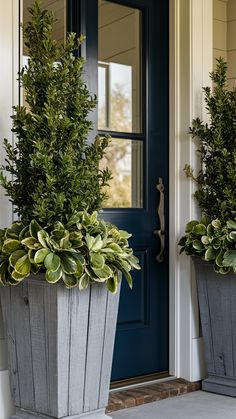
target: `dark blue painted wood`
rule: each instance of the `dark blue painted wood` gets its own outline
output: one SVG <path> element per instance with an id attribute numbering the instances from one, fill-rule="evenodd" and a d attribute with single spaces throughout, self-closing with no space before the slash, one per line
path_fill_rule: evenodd
<path id="1" fill-rule="evenodd" d="M 113 209 L 104 211 L 104 217 L 120 227 L 133 233 L 131 243 L 140 259 L 143 271 L 134 273 L 134 290 L 130 291 L 124 281 L 122 286 L 112 374 L 112 379 L 116 380 L 168 370 L 168 299 L 168 230 L 166 237 L 166 246 L 163 263 L 159 264 L 154 260 L 159 250 L 159 241 L 153 234 L 154 230 L 160 228 L 156 211 L 159 199 L 159 194 L 156 188 L 158 177 L 162 176 L 165 188 L 165 210 L 168 207 L 168 60 L 168 0 L 120 0 L 114 2 L 142 10 L 142 96 L 143 100 L 142 107 L 143 112 L 142 119 L 143 132 L 137 135 L 133 134 L 129 137 L 143 142 L 144 148 L 144 209 Z M 70 29 L 77 30 L 78 20 L 87 40 L 86 50 L 88 85 L 95 93 L 97 89 L 97 0 L 69 0 L 72 13 L 80 13 L 78 19 L 68 19 Z M 116 133 L 114 137 L 129 138 L 128 134 Z M 166 231 L 168 224 L 168 214 L 166 210 Z"/>

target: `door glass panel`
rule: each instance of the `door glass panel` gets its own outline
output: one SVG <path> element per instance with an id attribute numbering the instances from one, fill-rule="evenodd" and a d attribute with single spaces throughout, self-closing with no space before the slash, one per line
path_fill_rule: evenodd
<path id="1" fill-rule="evenodd" d="M 135 140 L 112 138 L 105 157 L 104 157 L 100 163 L 100 168 L 103 169 L 107 167 L 111 170 L 113 179 L 109 182 L 110 186 L 103 189 L 108 193 L 108 198 L 105 202 L 104 207 L 111 208 L 132 208 L 139 208 L 143 206 L 142 197 L 143 196 L 142 189 L 142 183 L 143 185 L 142 177 L 143 145 L 141 141 Z"/>
<path id="2" fill-rule="evenodd" d="M 114 131 L 131 132 L 141 132 L 141 100 L 140 77 L 141 73 L 140 68 L 140 53 L 141 49 L 140 42 L 141 35 L 140 24 L 140 10 L 128 7 L 108 1 L 99 0 L 99 18 L 98 41 L 99 76 L 98 99 L 99 106 L 98 129 L 106 129 Z M 106 68 L 106 71 L 101 72 L 100 68 Z M 104 115 L 106 115 L 106 123 L 104 126 Z M 104 91 L 104 85 L 108 86 Z"/>

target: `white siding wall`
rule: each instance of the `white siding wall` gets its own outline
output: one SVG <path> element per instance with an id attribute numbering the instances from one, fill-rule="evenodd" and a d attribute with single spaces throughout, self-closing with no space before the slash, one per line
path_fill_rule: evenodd
<path id="1" fill-rule="evenodd" d="M 236 1 L 234 0 L 228 0 L 227 7 L 227 53 L 228 71 L 229 83 L 229 87 L 236 86 Z"/>

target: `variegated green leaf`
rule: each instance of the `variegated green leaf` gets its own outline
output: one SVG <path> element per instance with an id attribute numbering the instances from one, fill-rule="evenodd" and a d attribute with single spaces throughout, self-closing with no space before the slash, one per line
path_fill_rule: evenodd
<path id="1" fill-rule="evenodd" d="M 45 268 L 49 270 L 50 271 L 54 272 L 58 270 L 60 266 L 60 257 L 54 253 L 50 252 L 52 253 L 48 253 L 44 260 L 44 264 Z"/>
<path id="2" fill-rule="evenodd" d="M 105 281 L 106 280 L 110 277 L 111 277 L 113 273 L 112 272 L 112 271 L 109 266 L 105 264 L 102 269 L 93 269 L 93 270 L 96 275 L 101 281 Z"/>
<path id="3" fill-rule="evenodd" d="M 18 282 L 21 282 L 24 278 L 28 276 L 29 274 L 27 275 L 21 274 L 14 270 L 11 275 L 14 280 Z"/>
<path id="4" fill-rule="evenodd" d="M 53 271 L 47 270 L 46 273 L 46 280 L 50 283 L 54 283 L 58 282 L 61 279 L 62 275 L 62 271 L 60 267 L 55 271 Z"/>
<path id="5" fill-rule="evenodd" d="M 19 240 L 12 239 L 8 239 L 6 240 L 5 240 L 2 248 L 2 252 L 8 254 L 10 254 L 17 250 L 22 249 L 22 246 Z"/>
<path id="6" fill-rule="evenodd" d="M 26 276 L 29 275 L 31 266 L 28 256 L 29 255 L 25 255 L 18 259 L 14 267 L 16 272 L 21 275 L 22 275 Z"/>
<path id="7" fill-rule="evenodd" d="M 46 257 L 50 252 L 50 250 L 45 248 L 38 250 L 35 254 L 34 259 L 34 263 L 39 264 L 43 263 L 45 258 L 46 258 Z"/>
<path id="8" fill-rule="evenodd" d="M 48 233 L 44 230 L 40 230 L 39 232 L 38 230 L 37 236 L 38 240 L 40 243 L 44 248 L 48 248 L 49 237 Z"/>
<path id="9" fill-rule="evenodd" d="M 62 278 L 67 288 L 72 288 L 76 286 L 77 286 L 78 282 L 78 280 L 74 275 L 66 274 L 63 273 Z"/>
<path id="10" fill-rule="evenodd" d="M 42 228 L 38 223 L 36 220 L 32 220 L 29 227 L 30 235 L 36 239 L 38 238 L 38 232 L 43 229 Z"/>
<path id="11" fill-rule="evenodd" d="M 9 258 L 10 265 L 14 268 L 15 265 L 18 260 L 22 257 L 28 253 L 25 250 L 21 249 L 22 250 L 17 250 L 11 254 L 11 256 Z"/>
<path id="12" fill-rule="evenodd" d="M 115 293 L 117 292 L 118 285 L 118 281 L 116 276 L 109 278 L 106 283 L 107 288 L 110 292 Z"/>
<path id="13" fill-rule="evenodd" d="M 62 269 L 65 274 L 76 274 L 77 272 L 77 263 L 75 259 L 68 253 L 64 252 L 60 254 L 61 265 Z"/>
<path id="14" fill-rule="evenodd" d="M 24 245 L 30 249 L 34 249 L 36 250 L 42 247 L 41 246 L 41 245 L 36 238 L 32 237 L 29 237 L 24 239 L 20 242 Z"/>
<path id="15" fill-rule="evenodd" d="M 89 276 L 85 273 L 80 277 L 79 282 L 79 289 L 82 290 L 88 288 L 90 281 L 90 280 Z"/>
<path id="16" fill-rule="evenodd" d="M 91 261 L 92 268 L 98 269 L 102 269 L 105 263 L 105 259 L 104 258 L 101 254 L 97 253 L 92 253 L 90 257 L 90 261 Z"/>

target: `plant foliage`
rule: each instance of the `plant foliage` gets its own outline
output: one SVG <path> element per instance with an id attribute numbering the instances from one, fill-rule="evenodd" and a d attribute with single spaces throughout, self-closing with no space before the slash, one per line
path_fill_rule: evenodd
<path id="1" fill-rule="evenodd" d="M 0 231 L 0 282 L 4 285 L 16 285 L 31 274 L 46 271 L 45 279 L 50 283 L 55 283 L 62 279 L 68 288 L 77 286 L 81 289 L 87 288 L 90 283 L 99 282 L 105 282 L 109 291 L 116 292 L 123 273 L 130 287 L 132 287 L 131 269 L 140 269 L 138 261 L 128 243 L 128 239 L 131 235 L 125 231 L 121 230 L 103 220 L 98 220 L 96 211 L 90 214 L 85 211 L 81 211 L 73 214 L 67 221 L 65 225 L 57 221 L 51 226 L 43 228 L 33 219 L 30 224 L 26 226 L 21 222 L 15 222 L 8 228 Z"/>
<path id="2" fill-rule="evenodd" d="M 208 87 L 204 88 L 206 107 L 210 116 L 210 124 L 203 124 L 199 118 L 194 119 L 190 131 L 193 138 L 197 137 L 200 145 L 201 169 L 196 176 L 190 165 L 185 166 L 186 175 L 191 178 L 197 183 L 198 189 L 195 195 L 203 216 L 201 221 L 191 220 L 186 227 L 185 236 L 180 240 L 181 252 L 185 251 L 189 255 L 196 255 L 207 261 L 213 262 L 215 271 L 223 274 L 229 272 L 231 267 L 236 274 L 236 169 L 236 89 L 228 90 L 226 73 L 227 69 L 226 62 L 220 57 L 217 61 L 216 70 L 209 74 L 214 84 L 213 90 Z"/>
<path id="3" fill-rule="evenodd" d="M 198 188 L 195 194 L 198 204 L 203 214 L 219 219 L 223 221 L 236 218 L 236 172 L 235 168 L 236 164 L 236 87 L 231 91 L 228 89 L 226 76 L 227 66 L 223 58 L 218 58 L 216 70 L 210 74 L 212 80 L 214 84 L 213 91 L 208 87 L 203 88 L 205 95 L 206 108 L 210 116 L 210 124 L 203 124 L 199 118 L 194 119 L 190 131 L 193 138 L 197 137 L 200 145 L 201 165 L 202 168 L 195 178 L 190 166 L 186 165 L 186 174 L 191 177 L 197 182 Z"/>
<path id="4" fill-rule="evenodd" d="M 186 225 L 185 236 L 180 240 L 179 244 L 181 247 L 181 254 L 183 251 L 188 255 L 197 256 L 206 261 L 214 263 L 214 269 L 217 273 L 226 274 L 231 270 L 236 273 L 236 221 L 228 221 L 222 224 L 220 220 L 218 219 L 211 220 L 209 216 L 203 216 L 200 222 L 196 220 L 192 220 Z"/>
<path id="5" fill-rule="evenodd" d="M 37 0 L 29 11 L 33 19 L 26 26 L 24 31 L 29 58 L 27 66 L 22 69 L 19 76 L 21 84 L 24 89 L 27 106 L 18 106 L 14 107 L 13 124 L 13 131 L 17 136 L 17 144 L 13 146 L 5 139 L 5 145 L 7 160 L 1 172 L 10 172 L 8 178 L 2 173 L 0 180 L 23 223 L 29 223 L 33 218 L 44 225 L 53 223 L 57 221 L 66 222 L 66 215 L 70 215 L 79 210 L 85 209 L 90 212 L 100 209 L 105 196 L 101 189 L 102 185 L 106 184 L 110 177 L 109 170 L 99 170 L 99 161 L 103 156 L 108 143 L 108 138 L 97 138 L 91 145 L 86 141 L 92 125 L 87 117 L 96 105 L 96 97 L 91 96 L 83 79 L 83 58 L 75 56 L 74 52 L 79 50 L 83 37 L 77 41 L 74 33 L 68 35 L 65 45 L 60 45 L 52 39 L 52 33 L 54 18 L 51 12 L 41 10 Z"/>
<path id="6" fill-rule="evenodd" d="M 0 282 L 4 285 L 16 285 L 31 274 L 45 271 L 45 278 L 50 284 L 62 280 L 68 288 L 77 286 L 81 289 L 87 288 L 90 283 L 98 282 L 105 283 L 110 292 L 116 292 L 122 273 L 132 288 L 131 269 L 140 269 L 138 261 L 128 243 L 130 234 L 98 218 L 97 212 L 101 207 L 105 195 L 101 188 L 110 180 L 110 173 L 107 169 L 99 170 L 99 161 L 103 158 L 109 139 L 97 137 L 93 143 L 89 143 L 87 139 L 92 124 L 88 119 L 89 114 L 96 105 L 96 98 L 90 95 L 83 78 L 83 59 L 73 53 L 79 49 L 82 37 L 77 41 L 74 34 L 69 34 L 65 45 L 59 46 L 52 38 L 52 31 L 54 20 L 52 13 L 40 9 L 39 2 L 36 0 L 30 11 L 33 20 L 25 26 L 26 45 L 29 55 L 28 65 L 20 71 L 20 81 L 24 89 L 27 106 L 14 107 L 13 130 L 18 140 L 14 147 L 5 139 L 6 163 L 2 170 L 0 180 L 19 216 L 21 221 L 14 222 L 10 227 L 0 231 Z M 8 172 L 11 176 L 6 176 L 3 172 Z"/>

